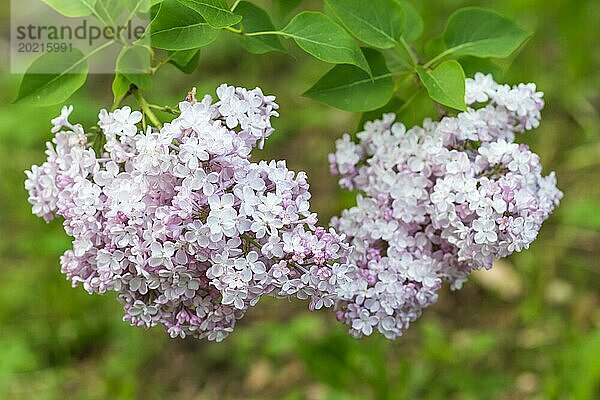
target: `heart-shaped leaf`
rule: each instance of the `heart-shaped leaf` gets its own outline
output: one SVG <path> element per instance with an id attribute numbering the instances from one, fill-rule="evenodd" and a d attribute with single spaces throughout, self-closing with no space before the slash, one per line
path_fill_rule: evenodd
<path id="1" fill-rule="evenodd" d="M 112 90 L 114 99 L 114 103 L 115 107 L 122 102 L 129 90 L 131 82 L 127 78 L 122 75 L 117 73 L 114 78 L 112 84 Z"/>
<path id="2" fill-rule="evenodd" d="M 427 70 L 420 66 L 417 66 L 417 74 L 433 100 L 443 105 L 462 111 L 466 110 L 465 97 L 465 77 L 464 72 L 460 64 L 454 60 L 449 60 L 442 63 L 432 70 Z"/>
<path id="3" fill-rule="evenodd" d="M 364 49 L 365 55 L 369 63 L 372 73 L 372 77 L 363 70 L 353 65 L 336 65 L 303 95 L 305 96 L 346 111 L 359 112 L 373 110 L 381 107 L 389 101 L 393 93 L 393 82 L 389 71 L 386 67 L 384 56 L 372 49 Z"/>
<path id="4" fill-rule="evenodd" d="M 88 70 L 87 58 L 79 49 L 73 49 L 73 52 L 57 53 L 47 53 L 36 59 L 28 69 L 22 79 L 19 90 L 19 93 L 15 102 L 24 103 L 39 106 L 47 106 L 59 104 L 64 102 L 84 84 L 87 78 Z"/>
<path id="5" fill-rule="evenodd" d="M 447 48 L 446 53 L 456 56 L 462 56 L 469 55 L 479 57 L 507 57 L 517 49 L 531 34 L 522 29 L 509 19 L 491 10 L 473 7 L 461 9 L 450 16 L 443 35 L 445 44 Z"/>
<path id="6" fill-rule="evenodd" d="M 156 16 L 149 25 L 143 38 L 138 41 L 139 44 L 150 44 L 154 47 L 167 50 L 186 50 L 193 49 L 205 46 L 213 42 L 218 35 L 219 30 L 213 29 L 200 14 L 182 6 L 177 0 L 166 0 L 161 3 L 160 8 Z"/>
<path id="7" fill-rule="evenodd" d="M 313 12 L 305 11 L 295 16 L 286 27 L 282 30 L 282 34 L 293 39 L 304 51 L 323 61 L 338 64 L 349 64 L 357 66 L 365 71 L 370 72 L 368 64 L 357 42 L 346 31 L 327 16 L 319 12 Z"/>
<path id="8" fill-rule="evenodd" d="M 342 23 L 356 38 L 371 46 L 379 48 L 390 48 L 395 46 L 401 38 L 405 21 L 403 9 L 399 3 L 394 0 L 370 0 L 366 5 L 364 0 L 326 0 L 327 4 Z"/>
<path id="9" fill-rule="evenodd" d="M 150 90 L 152 86 L 151 69 L 152 54 L 149 48 L 144 46 L 132 46 L 130 47 L 124 47 L 118 57 L 116 65 L 116 73 L 125 77 L 130 82 L 134 84 L 142 90 Z"/>

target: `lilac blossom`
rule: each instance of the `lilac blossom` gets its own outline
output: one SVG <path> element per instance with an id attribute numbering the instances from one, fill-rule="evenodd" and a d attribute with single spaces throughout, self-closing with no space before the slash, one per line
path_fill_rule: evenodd
<path id="1" fill-rule="evenodd" d="M 347 236 L 353 248 L 348 263 L 358 266 L 351 281 L 338 284 L 337 318 L 350 326 L 350 332 L 356 336 L 369 335 L 375 329 L 389 338 L 395 338 L 431 304 L 437 300 L 437 292 L 444 280 L 454 289 L 459 289 L 472 269 L 491 268 L 494 260 L 527 248 L 536 237 L 541 226 L 558 204 L 562 194 L 556 187 L 555 175 L 542 176 L 539 157 L 525 145 L 514 143 L 515 134 L 538 127 L 544 101 L 534 84 L 498 85 L 491 76 L 478 73 L 466 82 L 466 99 L 469 109 L 453 117 L 444 117 L 438 122 L 428 120 L 408 130 L 389 113 L 379 120 L 367 122 L 354 143 L 347 134 L 337 141 L 335 153 L 330 155 L 331 171 L 340 177 L 340 186 L 359 191 L 356 205 L 332 220 L 332 227 Z"/>
<path id="2" fill-rule="evenodd" d="M 336 144 L 336 152 L 330 155 L 331 169 L 342 187 L 358 191 L 357 204 L 331 220 L 331 228 L 316 227 L 317 215 L 310 212 L 310 193 L 305 173 L 288 171 L 284 161 L 250 162 L 250 153 L 273 133 L 271 118 L 279 115 L 274 96 L 265 96 L 259 88 L 252 90 L 220 85 L 215 103 L 210 96 L 179 103 L 180 115 L 160 128 L 141 127 L 142 114 L 127 107 L 99 113 L 99 134 L 86 134 L 82 126 L 68 122 L 73 108 L 66 106 L 52 122 L 55 136 L 46 148 L 47 161 L 26 171 L 26 184 L 33 213 L 47 220 L 62 216 L 66 233 L 73 237 L 73 246 L 61 258 L 61 270 L 75 287 L 80 285 L 90 293 L 116 292 L 124 310 L 124 320 L 140 328 L 162 325 L 172 337 L 194 337 L 220 341 L 233 331 L 236 322 L 265 295 L 308 300 L 310 310 L 333 307 L 339 320 L 349 325 L 351 334 L 361 336 L 379 332 L 389 339 L 396 338 L 436 300 L 443 281 L 458 290 L 473 269 L 490 268 L 494 260 L 528 248 L 562 196 L 553 173 L 542 177 L 539 157 L 524 145 L 515 143 L 515 134 L 537 128 L 544 103 L 534 84 L 498 85 L 489 75 L 477 74 L 466 82 L 467 111 L 436 122 L 429 120 L 408 130 L 390 114 L 366 123 L 355 144 L 347 133 Z"/>
<path id="3" fill-rule="evenodd" d="M 181 114 L 161 129 L 140 127 L 142 114 L 127 107 L 110 112 L 102 110 L 99 115 L 100 134 L 85 134 L 83 128 L 68 121 L 73 107 L 64 107 L 60 116 L 52 121 L 55 138 L 48 145 L 46 162 L 27 171 L 26 187 L 34 214 L 48 220 L 58 216 L 63 218 L 66 232 L 73 237 L 73 247 L 61 257 L 61 269 L 74 286 L 80 285 L 90 293 L 117 292 L 124 309 L 124 320 L 135 326 L 146 327 L 162 325 L 172 337 L 190 336 L 220 341 L 230 333 L 239 319 L 265 295 L 309 299 L 311 309 L 334 305 L 336 284 L 349 279 L 353 266 L 342 265 L 350 248 L 335 231 L 315 227 L 316 216 L 309 211 L 309 188 L 305 174 L 289 171 L 283 161 L 249 162 L 250 151 L 273 133 L 271 118 L 278 115 L 274 96 L 264 96 L 260 89 L 250 90 L 223 85 L 217 89 L 217 102 L 207 95 L 200 101 L 183 101 L 179 106 Z"/>

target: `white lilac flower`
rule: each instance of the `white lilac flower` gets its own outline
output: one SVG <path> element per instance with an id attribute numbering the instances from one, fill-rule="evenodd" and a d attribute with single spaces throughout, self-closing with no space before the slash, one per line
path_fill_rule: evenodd
<path id="1" fill-rule="evenodd" d="M 178 156 L 181 161 L 192 170 L 196 170 L 202 161 L 205 161 L 209 159 L 209 155 L 205 148 L 203 144 L 201 144 L 199 139 L 195 137 L 190 137 L 180 146 L 180 150 Z"/>
<path id="2" fill-rule="evenodd" d="M 446 117 L 438 122 L 425 120 L 422 127 L 407 129 L 389 113 L 380 120 L 367 122 L 355 143 L 346 134 L 336 142 L 336 152 L 330 155 L 331 170 L 340 177 L 340 186 L 358 190 L 357 204 L 332 220 L 332 226 L 347 236 L 353 249 L 347 262 L 357 267 L 349 280 L 340 282 L 336 289 L 340 300 L 336 317 L 351 327 L 350 332 L 358 336 L 370 334 L 374 328 L 389 338 L 397 338 L 421 313 L 422 309 L 435 302 L 441 282 L 446 280 L 453 289 L 460 288 L 472 269 L 491 268 L 493 260 L 527 248 L 535 238 L 543 222 L 558 204 L 562 194 L 557 188 L 554 173 L 542 178 L 539 157 L 524 146 L 514 142 L 515 134 L 538 126 L 543 99 L 533 84 L 510 86 L 497 84 L 491 76 L 478 73 L 473 79 L 467 79 L 465 99 L 470 108 L 454 117 Z M 284 234 L 284 250 L 292 250 Z"/>
<path id="3" fill-rule="evenodd" d="M 57 117 L 51 120 L 53 127 L 50 131 L 55 134 L 61 130 L 66 127 L 66 128 L 73 129 L 73 125 L 69 121 L 68 119 L 73 111 L 73 106 L 72 105 L 68 106 L 64 106 L 62 107 L 60 116 Z"/>
<path id="4" fill-rule="evenodd" d="M 136 124 L 142 120 L 142 116 L 141 112 L 137 111 L 132 111 L 130 107 L 126 106 L 124 108 L 118 109 L 113 112 L 113 125 L 112 129 L 121 133 L 125 136 L 132 136 L 137 133 L 137 129 Z"/>
<path id="5" fill-rule="evenodd" d="M 284 162 L 249 162 L 250 150 L 263 142 L 273 132 L 270 119 L 278 114 L 274 96 L 266 96 L 258 89 L 250 90 L 223 85 L 217 89 L 219 100 L 215 104 L 208 95 L 199 102 L 180 102 L 180 115 L 160 130 L 150 127 L 144 132 L 139 128 L 142 114 L 127 107 L 110 112 L 101 110 L 98 124 L 107 141 L 97 155 L 87 141 L 83 127 L 67 122 L 73 108 L 64 108 L 53 122 L 55 137 L 47 147 L 47 161 L 27 172 L 26 186 L 33 213 L 48 220 L 58 216 L 64 218 L 65 231 L 73 237 L 73 248 L 61 256 L 61 270 L 74 285 L 81 285 L 90 293 L 116 292 L 124 307 L 124 320 L 136 326 L 149 327 L 161 324 L 172 337 L 191 336 L 221 341 L 232 331 L 237 320 L 264 295 L 310 299 L 309 308 L 332 307 L 337 297 L 335 283 L 348 281 L 352 267 L 338 267 L 350 249 L 336 233 L 314 228 L 316 217 L 309 210 L 310 193 L 305 174 L 289 171 Z"/>
<path id="6" fill-rule="evenodd" d="M 489 76 L 478 74 L 466 84 L 468 111 L 408 130 L 390 114 L 366 123 L 355 144 L 347 134 L 336 145 L 336 153 L 330 156 L 332 172 L 340 175 L 341 186 L 358 190 L 357 205 L 332 220 L 333 229 L 315 228 L 317 218 L 309 209 L 310 192 L 305 174 L 289 172 L 284 161 L 250 162 L 250 151 L 273 133 L 270 119 L 278 115 L 274 96 L 265 96 L 258 88 L 250 90 L 222 85 L 217 90 L 218 102 L 206 95 L 200 102 L 180 102 L 180 115 L 160 130 L 150 127 L 144 132 L 138 127 L 142 114 L 127 107 L 111 112 L 101 110 L 98 124 L 107 142 L 98 154 L 92 149 L 82 126 L 68 122 L 72 109 L 66 107 L 53 122 L 55 137 L 46 147 L 47 161 L 26 171 L 26 184 L 33 213 L 47 220 L 62 216 L 66 232 L 73 237 L 73 248 L 61 256 L 61 270 L 74 285 L 80 285 L 91 294 L 115 290 L 124 307 L 124 319 L 137 327 L 162 325 L 172 337 L 191 336 L 221 341 L 233 330 L 236 322 L 265 295 L 308 299 L 310 310 L 335 306 L 337 318 L 350 326 L 350 333 L 359 336 L 378 331 L 391 339 L 400 335 L 436 299 L 442 280 L 458 290 L 472 269 L 491 267 L 492 261 L 528 247 L 561 198 L 554 173 L 542 178 L 539 157 L 523 145 L 514 144 L 515 134 L 538 126 L 543 99 L 533 84 L 512 87 L 496 84 Z"/>

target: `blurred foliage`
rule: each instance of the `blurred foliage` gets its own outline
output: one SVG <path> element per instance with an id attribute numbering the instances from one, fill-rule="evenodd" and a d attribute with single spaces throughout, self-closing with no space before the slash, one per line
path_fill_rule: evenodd
<path id="1" fill-rule="evenodd" d="M 162 331 L 131 328 L 120 320 L 119 306 L 112 295 L 89 296 L 81 289 L 71 289 L 59 270 L 58 257 L 70 244 L 58 221 L 48 224 L 31 215 L 23 185 L 23 170 L 43 159 L 44 142 L 50 138 L 49 121 L 59 108 L 35 109 L 12 105 L 20 77 L 9 74 L 5 61 L 0 67 L 0 272 L 0 399 L 235 399 L 463 399 L 600 399 L 600 183 L 600 43 L 596 34 L 600 21 L 597 1 L 515 0 L 466 2 L 462 0 L 412 2 L 425 19 L 426 33 L 421 43 L 441 32 L 445 18 L 456 8 L 466 5 L 488 6 L 517 20 L 523 27 L 536 33 L 512 62 L 500 64 L 506 82 L 535 81 L 546 94 L 547 105 L 540 129 L 522 138 L 541 156 L 547 171 L 555 170 L 565 197 L 557 213 L 546 223 L 533 247 L 507 260 L 524 289 L 509 301 L 477 279 L 470 280 L 459 293 L 443 292 L 437 305 L 427 311 L 402 338 L 392 343 L 380 337 L 352 340 L 329 312 L 307 313 L 304 304 L 264 301 L 239 324 L 234 334 L 220 344 L 194 340 L 171 340 Z M 353 132 L 360 116 L 333 110 L 297 95 L 327 70 L 328 66 L 308 58 L 298 62 L 284 55 L 258 56 L 245 53 L 242 48 L 224 38 L 201 55 L 199 70 L 185 77 L 170 66 L 161 71 L 151 96 L 154 103 L 174 104 L 195 84 L 201 93 L 212 91 L 221 81 L 252 87 L 260 85 L 266 93 L 277 93 L 282 116 L 276 123 L 277 132 L 257 158 L 286 158 L 291 169 L 308 171 L 313 190 L 313 207 L 325 220 L 353 201 L 352 197 L 336 189 L 335 180 L 328 176 L 326 154 L 333 149 L 333 140 L 345 131 Z M 75 119 L 88 125 L 94 123 L 99 108 L 112 104 L 111 76 L 91 76 L 88 86 L 71 101 L 76 105 Z M 406 120 L 413 123 L 430 111 L 415 105 Z M 283 12 L 298 2 L 280 2 Z M 9 10 L 1 9 L 1 19 L 7 24 Z M 7 51 L 6 36 L 0 44 Z"/>

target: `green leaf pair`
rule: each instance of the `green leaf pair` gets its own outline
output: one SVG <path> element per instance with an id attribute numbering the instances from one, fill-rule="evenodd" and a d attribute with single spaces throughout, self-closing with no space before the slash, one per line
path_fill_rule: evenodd
<path id="1" fill-rule="evenodd" d="M 383 55 L 376 50 L 365 48 L 364 52 L 369 68 L 365 68 L 362 62 L 348 63 L 354 65 L 339 65 L 334 67 L 303 95 L 341 109 L 354 112 L 374 110 L 385 105 L 392 97 L 394 90 L 393 75 L 387 67 Z M 412 38 L 418 37 L 422 30 L 422 23 L 415 10 L 408 3 L 391 0 L 373 0 L 368 3 L 358 0 L 326 0 L 327 8 L 354 37 L 371 47 L 382 49 L 393 48 L 400 45 L 404 34 L 408 34 Z M 407 21 L 407 16 L 412 18 Z"/>
<path id="2" fill-rule="evenodd" d="M 384 62 L 381 55 L 374 50 L 365 50 L 373 74 L 369 75 L 352 66 L 336 66 L 318 81 L 305 95 L 337 108 L 349 111 L 368 111 L 380 108 L 387 104 L 394 94 L 393 76 L 415 74 L 431 99 L 444 106 L 461 111 L 466 110 L 465 97 L 465 74 L 461 62 L 465 56 L 483 58 L 510 56 L 527 39 L 529 33 L 518 27 L 515 23 L 493 11 L 477 8 L 465 8 L 454 13 L 449 19 L 442 36 L 436 42 L 439 54 L 435 55 L 431 61 L 421 64 L 408 42 L 416 40 L 422 33 L 423 23 L 415 9 L 408 2 L 396 0 L 373 0 L 368 3 L 358 0 L 326 0 L 328 9 L 352 35 L 370 47 L 377 48 L 386 53 Z M 447 58 L 459 58 L 459 60 L 445 60 Z M 414 87 L 413 93 L 419 89 Z"/>
<path id="3" fill-rule="evenodd" d="M 239 36 L 242 46 L 250 52 L 260 54 L 274 51 L 288 52 L 280 37 L 291 39 L 305 52 L 322 61 L 337 64 L 306 92 L 305 96 L 346 111 L 361 112 L 389 108 L 393 96 L 408 98 L 420 88 L 403 86 L 394 78 L 402 75 L 415 77 L 433 101 L 456 110 L 465 110 L 465 75 L 462 63 L 474 58 L 508 57 L 531 35 L 510 20 L 493 11 L 479 8 L 467 8 L 459 10 L 450 16 L 442 35 L 425 47 L 436 50 L 429 62 L 421 62 L 410 43 L 418 39 L 423 31 L 423 22 L 415 8 L 404 0 L 326 0 L 326 13 L 307 11 L 296 14 L 283 29 L 277 30 L 266 10 L 249 1 L 236 2 L 233 12 L 225 0 L 138 0 L 132 10 L 152 11 L 153 18 L 144 35 L 134 46 L 125 46 L 117 59 L 113 90 L 116 101 L 128 92 L 132 84 L 143 90 L 151 90 L 153 48 L 167 50 L 168 56 L 159 66 L 168 62 L 184 72 L 191 73 L 198 64 L 200 48 L 213 42 L 221 30 L 228 30 Z M 47 54 L 36 60 L 25 75 L 17 100 L 43 105 L 56 104 L 64 101 L 85 83 L 87 72 L 87 60 L 96 50 L 87 55 L 75 50 L 72 54 Z M 113 0 L 42 0 L 56 10 L 70 17 L 96 15 L 100 3 Z M 280 9 L 286 14 L 299 2 L 295 1 Z M 51 65 L 54 72 L 45 73 Z"/>
<path id="4" fill-rule="evenodd" d="M 479 8 L 464 8 L 452 14 L 447 23 L 442 38 L 445 49 L 424 66 L 436 64 L 438 60 L 451 56 L 456 57 L 470 56 L 482 58 L 499 57 L 507 57 L 519 48 L 530 35 L 510 20 L 493 11 Z M 417 65 L 416 72 L 433 100 L 443 105 L 463 111 L 467 108 L 464 100 L 465 90 L 464 84 L 465 76 L 463 68 L 459 62 L 453 60 L 449 60 L 441 63 L 431 70 Z"/>

